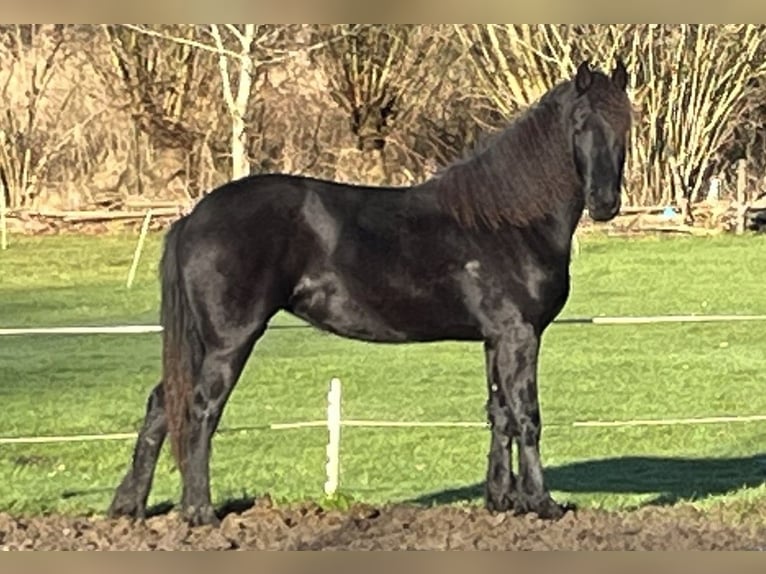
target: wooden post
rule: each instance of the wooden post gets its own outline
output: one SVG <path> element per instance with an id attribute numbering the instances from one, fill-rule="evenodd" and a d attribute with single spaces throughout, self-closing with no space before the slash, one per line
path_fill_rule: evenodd
<path id="1" fill-rule="evenodd" d="M 133 259 L 130 267 L 126 284 L 126 287 L 130 289 L 132 286 L 135 276 L 146 236 L 148 232 L 150 222 L 153 212 L 151 208 L 149 208 L 146 213 L 141 229 L 137 245 L 134 251 Z"/>
<path id="2" fill-rule="evenodd" d="M 746 159 L 739 159 L 737 166 L 736 206 L 736 227 L 735 231 L 738 236 L 744 233 L 746 208 L 745 201 L 745 193 L 747 182 L 747 176 Z"/>

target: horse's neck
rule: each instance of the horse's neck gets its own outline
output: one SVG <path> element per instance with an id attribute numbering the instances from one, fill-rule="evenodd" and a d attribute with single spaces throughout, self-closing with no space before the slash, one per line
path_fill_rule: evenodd
<path id="1" fill-rule="evenodd" d="M 551 232 L 555 245 L 568 255 L 571 251 L 572 241 L 573 236 L 582 216 L 585 204 L 584 199 L 580 193 L 575 192 L 568 202 L 563 202 L 553 209 L 552 219 L 554 223 L 550 227 Z"/>
<path id="2" fill-rule="evenodd" d="M 584 200 L 580 194 L 573 193 L 572 197 L 553 206 L 546 218 L 531 221 L 526 228 L 539 238 L 544 238 L 545 249 L 551 254 L 557 254 L 568 259 L 571 252 L 573 236 L 581 218 L 584 208 Z"/>

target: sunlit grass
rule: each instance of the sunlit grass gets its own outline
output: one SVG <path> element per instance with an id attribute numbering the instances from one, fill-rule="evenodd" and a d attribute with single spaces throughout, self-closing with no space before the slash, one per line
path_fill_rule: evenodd
<path id="1" fill-rule="evenodd" d="M 747 507 L 764 499 L 766 422 L 617 428 L 573 428 L 576 421 L 766 414 L 764 334 L 766 325 L 756 322 L 611 326 L 555 325 L 545 334 L 540 367 L 540 389 L 543 414 L 543 460 L 555 495 L 589 507 L 626 508 L 655 501 L 693 500 L 704 506 L 725 500 Z M 269 492 L 280 501 L 322 497 L 326 433 L 322 428 L 275 431 L 249 428 L 276 422 L 323 419 L 328 381 L 336 375 L 343 381 L 343 417 L 359 419 L 484 422 L 485 382 L 480 345 L 449 342 L 424 345 L 379 346 L 346 340 L 306 329 L 271 329 L 260 342 L 227 407 L 213 453 L 213 488 L 217 499 Z M 159 335 L 25 336 L 0 338 L 0 437 L 135 432 L 143 418 L 146 396 L 159 377 Z M 586 238 L 572 269 L 573 291 L 563 316 L 738 313 L 766 313 L 763 285 L 764 238 L 746 237 L 635 239 Z M 0 254 L 0 327 L 157 323 L 159 236 L 149 238 L 133 289 L 124 286 L 136 237 L 66 237 L 14 238 L 11 249 Z M 352 498 L 374 502 L 401 500 L 479 502 L 489 436 L 484 428 L 343 428 L 341 458 L 341 490 Z M 132 440 L 0 446 L 0 511 L 103 511 L 130 460 Z M 178 500 L 178 476 L 163 451 L 151 501 Z M 297 321 L 280 315 L 273 324 Z"/>

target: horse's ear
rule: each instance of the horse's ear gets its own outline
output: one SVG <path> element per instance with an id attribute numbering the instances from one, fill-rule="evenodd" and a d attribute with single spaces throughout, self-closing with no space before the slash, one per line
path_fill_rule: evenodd
<path id="1" fill-rule="evenodd" d="M 590 69 L 588 60 L 585 60 L 578 66 L 575 78 L 575 85 L 578 93 L 581 94 L 588 90 L 592 82 L 592 74 Z"/>
<path id="2" fill-rule="evenodd" d="M 622 91 L 626 90 L 628 82 L 628 72 L 621 59 L 617 58 L 616 65 L 612 73 L 612 80 Z"/>

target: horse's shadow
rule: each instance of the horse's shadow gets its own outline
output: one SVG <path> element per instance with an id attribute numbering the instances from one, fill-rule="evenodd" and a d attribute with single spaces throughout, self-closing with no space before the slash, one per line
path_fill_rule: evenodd
<path id="1" fill-rule="evenodd" d="M 239 498 L 229 498 L 224 500 L 215 506 L 215 512 L 218 519 L 221 520 L 230 514 L 240 515 L 254 506 L 256 502 L 256 498 L 252 496 L 243 496 Z M 166 500 L 148 506 L 146 513 L 147 518 L 155 517 L 165 515 L 178 508 L 173 502 Z"/>
<path id="2" fill-rule="evenodd" d="M 637 506 L 658 506 L 671 505 L 680 501 L 701 500 L 711 496 L 726 494 L 740 488 L 750 488 L 766 485 L 766 452 L 748 457 L 726 458 L 619 457 L 577 462 L 545 468 L 545 477 L 548 488 L 555 491 L 570 493 L 651 494 L 655 497 Z M 405 503 L 426 506 L 445 504 L 480 502 L 484 492 L 484 482 L 433 492 L 406 500 Z M 216 514 L 220 520 L 230 513 L 239 514 L 251 508 L 256 503 L 256 497 L 246 495 L 224 500 L 217 505 Z M 161 501 L 147 507 L 147 518 L 167 514 L 176 507 L 172 501 Z M 111 491 L 111 488 L 104 488 L 65 492 L 62 498 Z"/>
<path id="3" fill-rule="evenodd" d="M 680 501 L 699 500 L 712 496 L 725 494 L 740 488 L 751 488 L 766 484 L 766 453 L 738 458 L 692 458 L 646 457 L 642 456 L 609 458 L 571 463 L 545 468 L 545 479 L 549 489 L 566 493 L 652 494 L 657 495 L 640 506 L 656 506 L 671 505 Z M 406 502 L 423 505 L 446 504 L 475 501 L 484 495 L 484 481 L 469 485 L 433 492 L 411 499 Z"/>
<path id="4" fill-rule="evenodd" d="M 256 503 L 256 497 L 248 495 L 244 495 L 240 497 L 227 498 L 218 503 L 215 507 L 216 516 L 221 520 L 229 514 L 240 514 L 252 508 Z M 151 518 L 166 515 L 173 511 L 178 509 L 177 504 L 170 500 L 162 500 L 146 506 L 146 518 Z M 78 490 L 68 490 L 63 492 L 60 497 L 62 499 L 68 499 L 74 497 L 113 492 L 112 487 L 103 487 L 101 488 L 93 488 Z"/>

